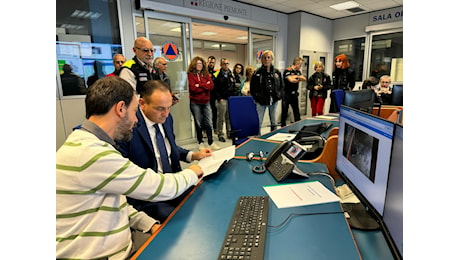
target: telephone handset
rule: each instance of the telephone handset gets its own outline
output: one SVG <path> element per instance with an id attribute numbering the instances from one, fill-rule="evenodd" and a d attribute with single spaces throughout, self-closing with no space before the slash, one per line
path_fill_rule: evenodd
<path id="1" fill-rule="evenodd" d="M 284 141 L 275 148 L 270 154 L 265 162 L 265 166 L 272 175 L 277 181 L 282 181 L 291 173 L 295 166 L 295 163 L 304 155 L 306 151 L 300 144 L 295 141 Z"/>

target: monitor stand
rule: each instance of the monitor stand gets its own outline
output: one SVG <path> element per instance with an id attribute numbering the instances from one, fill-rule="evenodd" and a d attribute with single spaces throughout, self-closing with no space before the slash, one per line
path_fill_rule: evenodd
<path id="1" fill-rule="evenodd" d="M 348 222 L 350 226 L 351 227 L 355 229 L 364 230 L 376 230 L 380 228 L 380 225 L 376 222 L 374 218 L 372 218 L 365 208 L 361 203 L 343 203 L 342 206 L 345 212 L 349 214 Z"/>

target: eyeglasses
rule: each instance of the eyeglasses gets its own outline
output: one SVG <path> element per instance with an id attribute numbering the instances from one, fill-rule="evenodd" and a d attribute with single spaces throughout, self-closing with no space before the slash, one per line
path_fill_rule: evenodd
<path id="1" fill-rule="evenodd" d="M 115 63 L 119 63 L 122 64 L 126 61 L 115 61 Z"/>
<path id="2" fill-rule="evenodd" d="M 387 84 L 391 82 L 387 81 L 382 81 L 382 83 L 386 83 Z"/>
<path id="3" fill-rule="evenodd" d="M 154 53 L 154 49 L 150 49 L 146 48 L 143 49 L 138 47 L 135 47 L 135 48 L 144 52 L 145 53 L 151 52 Z"/>
<path id="4" fill-rule="evenodd" d="M 229 65 L 229 63 L 223 63 L 223 65 Z"/>

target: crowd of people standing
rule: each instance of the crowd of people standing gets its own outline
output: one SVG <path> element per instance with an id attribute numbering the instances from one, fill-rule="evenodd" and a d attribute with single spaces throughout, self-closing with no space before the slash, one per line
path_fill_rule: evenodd
<path id="1" fill-rule="evenodd" d="M 270 122 L 270 129 L 274 131 L 278 127 L 277 108 L 281 102 L 281 127 L 286 125 L 288 109 L 292 108 L 295 121 L 301 120 L 298 101 L 300 82 L 306 82 L 313 116 L 322 114 L 329 89 L 352 90 L 355 84 L 354 74 L 345 55 L 339 55 L 334 59 L 335 69 L 331 77 L 324 72 L 324 63 L 317 61 L 314 65 L 315 72 L 308 78 L 300 72 L 304 60 L 300 57 L 294 58 L 291 66 L 282 71 L 274 66 L 274 53 L 268 49 L 261 54 L 261 66 L 257 68 L 237 63 L 231 68 L 229 59 L 224 57 L 219 60 L 220 69 L 215 68 L 217 59 L 213 56 L 206 57 L 194 56 L 187 68 L 190 109 L 193 116 L 198 146 L 198 151 L 187 150 L 176 144 L 171 107 L 179 102 L 171 87 L 171 81 L 166 72 L 168 61 L 163 57 L 154 57 L 153 43 L 143 36 L 135 40 L 133 47 L 134 57 L 126 61 L 124 55 L 118 54 L 113 56 L 114 72 L 102 76 L 99 63 L 94 63 L 95 73 L 88 84 L 85 101 L 86 118 L 79 128 L 74 130 L 56 153 L 56 258 L 81 259 L 126 259 L 133 255 L 152 233 L 156 232 L 204 173 L 199 164 L 193 164 L 183 170 L 180 161 L 190 163 L 210 156 L 221 147 L 213 140 L 216 133 L 219 142 L 226 142 L 226 137 L 230 139 L 230 129 L 228 113 L 228 99 L 232 96 L 253 96 L 261 126 L 267 109 Z M 72 71 L 72 67 L 66 63 L 62 77 L 64 95 L 79 94 L 85 83 Z M 386 101 L 391 93 L 390 76 L 382 75 L 378 85 L 373 81 L 369 83 L 380 100 Z M 331 111 L 337 108 L 332 106 Z"/>

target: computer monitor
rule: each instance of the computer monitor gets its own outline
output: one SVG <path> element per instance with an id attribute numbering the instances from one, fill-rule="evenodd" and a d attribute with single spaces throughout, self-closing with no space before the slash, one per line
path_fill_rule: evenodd
<path id="1" fill-rule="evenodd" d="M 385 236 L 389 243 L 393 253 L 396 259 L 402 259 L 403 253 L 403 126 L 399 124 L 396 124 L 394 133 L 391 160 L 389 172 L 386 196 L 383 213 L 383 229 Z"/>
<path id="2" fill-rule="evenodd" d="M 366 211 L 366 216 L 379 222 L 383 214 L 390 163 L 394 129 L 394 123 L 387 120 L 365 112 L 342 105 L 340 110 L 336 170 L 350 188 L 360 200 Z M 359 219 L 354 219 L 358 221 L 348 221 L 352 227 L 363 229 L 376 229 L 374 224 L 372 228 L 366 226 L 367 224 Z M 349 211 L 350 219 L 363 216 L 354 216 L 353 211 Z M 360 226 L 356 225 L 352 223 L 364 223 Z"/>
<path id="3" fill-rule="evenodd" d="M 343 105 L 350 107 L 355 108 L 359 110 L 371 113 L 374 105 L 375 95 L 375 93 L 373 89 L 363 89 L 365 90 L 351 91 L 345 91 Z"/>
<path id="4" fill-rule="evenodd" d="M 403 85 L 393 85 L 392 90 L 392 105 L 401 106 L 403 106 Z"/>

